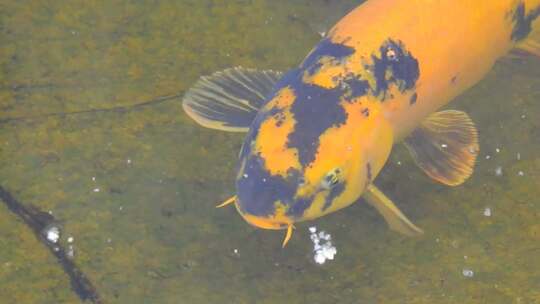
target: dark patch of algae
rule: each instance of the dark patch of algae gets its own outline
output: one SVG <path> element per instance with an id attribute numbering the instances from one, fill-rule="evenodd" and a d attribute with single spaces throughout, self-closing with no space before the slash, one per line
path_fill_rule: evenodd
<path id="1" fill-rule="evenodd" d="M 488 77 L 450 106 L 468 111 L 479 127 L 482 149 L 475 175 L 464 185 L 453 189 L 432 183 L 416 168 L 403 148 L 398 147 L 377 182 L 427 234 L 419 239 L 404 238 L 388 230 L 379 216 L 363 203 L 308 224 L 300 224 L 286 250 L 280 248 L 282 233 L 252 229 L 231 208 L 215 210 L 214 205 L 232 194 L 235 163 L 242 135 L 201 129 L 182 113 L 178 97 L 140 107 L 131 106 L 161 96 L 181 94 L 201 75 L 232 66 L 285 69 L 298 63 L 318 39 L 314 31 L 340 1 L 182 1 L 145 2 L 75 1 L 1 2 L 0 16 L 0 184 L 22 202 L 51 212 L 63 223 L 62 243 L 74 236 L 75 261 L 95 285 L 106 303 L 540 303 L 540 189 L 539 185 L 540 111 L 540 60 L 531 57 L 500 63 Z M 0 299 L 6 303 L 75 303 L 79 301 L 69 287 L 69 281 L 48 251 L 35 238 L 30 231 L 2 205 L 0 209 Z M 311 262 L 311 246 L 306 229 L 311 223 L 331 233 L 339 250 L 335 261 L 320 267 Z M 49 117 L 5 122 L 9 118 L 119 107 L 112 111 Z M 473 270 L 473 277 L 464 277 L 463 269 Z M 491 208 L 491 217 L 482 215 L 486 207 Z M 497 167 L 502 166 L 502 177 L 494 174 Z"/>

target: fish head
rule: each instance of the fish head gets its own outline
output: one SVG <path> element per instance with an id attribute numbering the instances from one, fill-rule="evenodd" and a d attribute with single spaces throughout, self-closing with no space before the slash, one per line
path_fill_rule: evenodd
<path id="1" fill-rule="evenodd" d="M 237 198 L 235 203 L 238 211 L 247 222 L 257 227 L 268 229 L 284 229 L 296 222 L 313 219 L 348 206 L 357 200 L 382 167 L 388 156 L 393 142 L 392 130 L 380 112 L 380 106 L 377 101 L 345 99 L 338 95 L 333 96 L 324 91 L 308 93 L 311 98 L 306 98 L 306 92 L 313 88 L 305 88 L 300 92 L 292 86 L 280 91 L 269 105 L 258 114 L 247 136 L 240 154 L 240 163 L 236 181 Z M 318 99 L 327 103 L 318 109 L 314 104 Z M 366 108 L 370 112 L 366 116 Z M 332 101 L 336 103 L 329 106 Z"/>

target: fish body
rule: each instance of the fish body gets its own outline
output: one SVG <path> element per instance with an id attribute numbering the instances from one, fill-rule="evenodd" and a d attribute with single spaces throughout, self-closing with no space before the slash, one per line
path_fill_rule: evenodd
<path id="1" fill-rule="evenodd" d="M 391 41 L 397 43 L 413 58 L 418 62 L 419 74 L 403 75 L 400 80 L 415 85 L 407 90 L 397 90 L 389 85 L 389 89 L 385 92 L 385 114 L 392 126 L 397 141 L 401 140 L 417 127 L 422 120 L 483 78 L 497 60 L 506 54 L 536 28 L 540 27 L 540 1 L 499 0 L 495 1 L 480 0 L 434 1 L 383 0 L 379 1 L 368 1 L 342 19 L 330 32 L 329 38 L 333 43 L 353 48 L 355 53 L 345 61 L 343 69 L 354 71 L 362 76 L 367 72 L 361 65 L 366 62 L 373 66 L 372 57 L 382 57 L 381 50 Z M 382 72 L 375 76 L 383 88 L 388 81 L 383 80 Z M 375 65 L 374 70 L 382 70 Z M 402 64 L 400 68 L 409 70 Z"/>
<path id="2" fill-rule="evenodd" d="M 263 74 L 237 70 L 207 78 L 185 97 L 184 110 L 204 126 L 233 131 L 248 131 L 241 150 L 236 184 L 237 194 L 233 200 L 238 211 L 249 224 L 268 229 L 290 229 L 295 222 L 311 220 L 346 207 L 363 197 L 380 211 L 393 229 L 405 232 L 421 232 L 372 183 L 384 165 L 394 144 L 404 141 L 418 164 L 430 177 L 449 185 L 458 185 L 470 176 L 478 150 L 475 126 L 465 113 L 456 111 L 435 112 L 465 90 L 481 80 L 497 60 L 525 41 L 538 40 L 540 0 L 502 0 L 496 1 L 368 0 L 339 21 L 307 56 L 298 67 L 279 77 L 275 76 L 270 89 L 261 89 Z M 261 95 L 257 98 L 237 91 L 242 87 Z M 540 49 L 527 43 L 533 53 Z"/>

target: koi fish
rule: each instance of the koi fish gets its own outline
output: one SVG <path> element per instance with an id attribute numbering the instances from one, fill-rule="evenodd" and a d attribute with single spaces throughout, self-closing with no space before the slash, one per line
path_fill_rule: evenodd
<path id="1" fill-rule="evenodd" d="M 183 108 L 190 117 L 204 127 L 233 132 L 247 132 L 240 152 L 235 195 L 219 206 L 234 204 L 242 217 L 250 224 L 260 228 L 287 230 L 283 246 L 290 240 L 294 223 L 315 219 L 348 206 L 362 198 L 379 211 L 391 229 L 410 236 L 422 233 L 373 182 L 387 160 L 394 143 L 404 143 L 417 164 L 428 176 L 441 183 L 451 186 L 460 185 L 471 175 L 479 149 L 477 131 L 471 118 L 464 112 L 453 110 L 437 111 L 444 105 L 482 79 L 496 61 L 516 48 L 540 57 L 540 0 L 502 0 L 494 1 L 368 0 L 339 21 L 297 67 L 286 73 L 269 70 L 261 71 L 243 68 L 231 68 L 200 79 L 184 96 Z"/>

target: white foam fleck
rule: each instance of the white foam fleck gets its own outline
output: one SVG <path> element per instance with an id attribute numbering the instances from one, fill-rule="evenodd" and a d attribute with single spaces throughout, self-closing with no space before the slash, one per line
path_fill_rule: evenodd
<path id="1" fill-rule="evenodd" d="M 472 269 L 468 269 L 466 268 L 462 270 L 463 277 L 464 276 L 470 278 L 474 276 L 474 271 Z"/>
<path id="2" fill-rule="evenodd" d="M 59 228 L 55 226 L 51 226 L 51 227 L 47 229 L 46 234 L 46 239 L 51 242 L 53 243 L 57 243 L 60 237 L 60 230 Z"/>
<path id="3" fill-rule="evenodd" d="M 67 249 L 67 252 L 66 253 L 68 258 L 74 258 L 74 249 L 73 245 L 69 245 Z"/>
<path id="4" fill-rule="evenodd" d="M 486 207 L 483 212 L 483 215 L 487 217 L 490 217 L 492 215 L 492 211 L 491 208 L 487 207 Z"/>
<path id="5" fill-rule="evenodd" d="M 520 176 L 524 176 L 524 172 L 523 171 L 519 171 L 518 174 Z"/>
<path id="6" fill-rule="evenodd" d="M 319 251 L 317 251 L 314 256 L 314 259 L 317 264 L 324 264 L 326 261 L 326 259 L 323 254 Z"/>
<path id="7" fill-rule="evenodd" d="M 310 232 L 310 238 L 313 243 L 314 261 L 318 264 L 324 264 L 328 260 L 333 260 L 337 252 L 336 247 L 332 245 L 331 239 L 331 235 L 322 230 L 317 233 L 317 228 L 314 226 L 308 228 Z"/>
<path id="8" fill-rule="evenodd" d="M 497 176 L 501 176 L 503 175 L 503 171 L 501 166 L 497 166 L 499 167 L 496 167 L 495 171 L 495 175 Z"/>

